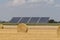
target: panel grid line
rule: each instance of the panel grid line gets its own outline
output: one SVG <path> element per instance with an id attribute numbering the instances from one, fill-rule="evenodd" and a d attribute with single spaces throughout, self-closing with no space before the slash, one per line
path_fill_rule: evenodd
<path id="1" fill-rule="evenodd" d="M 22 20 L 22 16 L 21 18 L 18 22 L 18 23 Z"/>
<path id="2" fill-rule="evenodd" d="M 30 18 L 27 23 L 29 23 L 30 19 L 31 21 L 31 16 Z"/>
<path id="3" fill-rule="evenodd" d="M 39 20 L 36 22 L 39 23 L 40 19 L 39 17 Z"/>

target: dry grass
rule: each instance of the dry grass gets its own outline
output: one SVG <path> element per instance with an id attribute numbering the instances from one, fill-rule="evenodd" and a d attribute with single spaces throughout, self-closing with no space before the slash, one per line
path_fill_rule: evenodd
<path id="1" fill-rule="evenodd" d="M 60 36 L 59 38 L 57 34 L 57 29 L 56 28 L 50 29 L 52 28 L 45 29 L 47 28 L 42 28 L 41 30 L 41 28 L 37 26 L 34 28 L 35 27 L 31 28 L 30 29 L 30 25 L 28 31 L 29 32 L 17 32 L 17 29 L 0 29 L 0 40 L 60 40 Z M 52 27 L 53 27 L 53 26 L 52 25 Z M 39 28 L 36 28 L 37 27 Z"/>

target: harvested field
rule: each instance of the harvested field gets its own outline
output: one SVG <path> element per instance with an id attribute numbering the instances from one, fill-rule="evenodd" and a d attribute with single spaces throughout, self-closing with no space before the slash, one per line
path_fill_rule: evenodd
<path id="1" fill-rule="evenodd" d="M 16 27 L 18 26 L 15 26 L 15 28 L 10 29 L 12 28 L 8 29 L 10 28 L 0 29 L 0 40 L 60 40 L 60 36 L 58 34 L 59 31 L 57 31 L 59 26 L 28 26 L 28 32 L 24 32 L 20 31 L 22 32 L 17 32 L 17 28 Z M 6 27 L 6 26 L 7 25 L 3 26 Z"/>

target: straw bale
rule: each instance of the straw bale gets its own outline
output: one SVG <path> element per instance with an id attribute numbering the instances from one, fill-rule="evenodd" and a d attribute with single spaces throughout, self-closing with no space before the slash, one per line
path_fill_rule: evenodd
<path id="1" fill-rule="evenodd" d="M 3 29 L 3 24 L 0 24 L 0 29 Z"/>
<path id="2" fill-rule="evenodd" d="M 23 32 L 27 32 L 28 30 L 27 25 L 23 23 L 19 24 L 17 28 L 18 32 L 22 31 Z"/>

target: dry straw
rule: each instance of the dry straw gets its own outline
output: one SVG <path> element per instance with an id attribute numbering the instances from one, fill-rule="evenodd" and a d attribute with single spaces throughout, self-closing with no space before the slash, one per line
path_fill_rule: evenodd
<path id="1" fill-rule="evenodd" d="M 60 36 L 60 25 L 57 30 L 57 35 Z"/>
<path id="2" fill-rule="evenodd" d="M 0 29 L 3 29 L 4 28 L 2 23 L 1 25 L 0 23 Z"/>
<path id="3" fill-rule="evenodd" d="M 19 24 L 18 23 L 17 31 L 20 32 L 27 32 L 28 30 L 27 25 L 23 23 Z"/>

